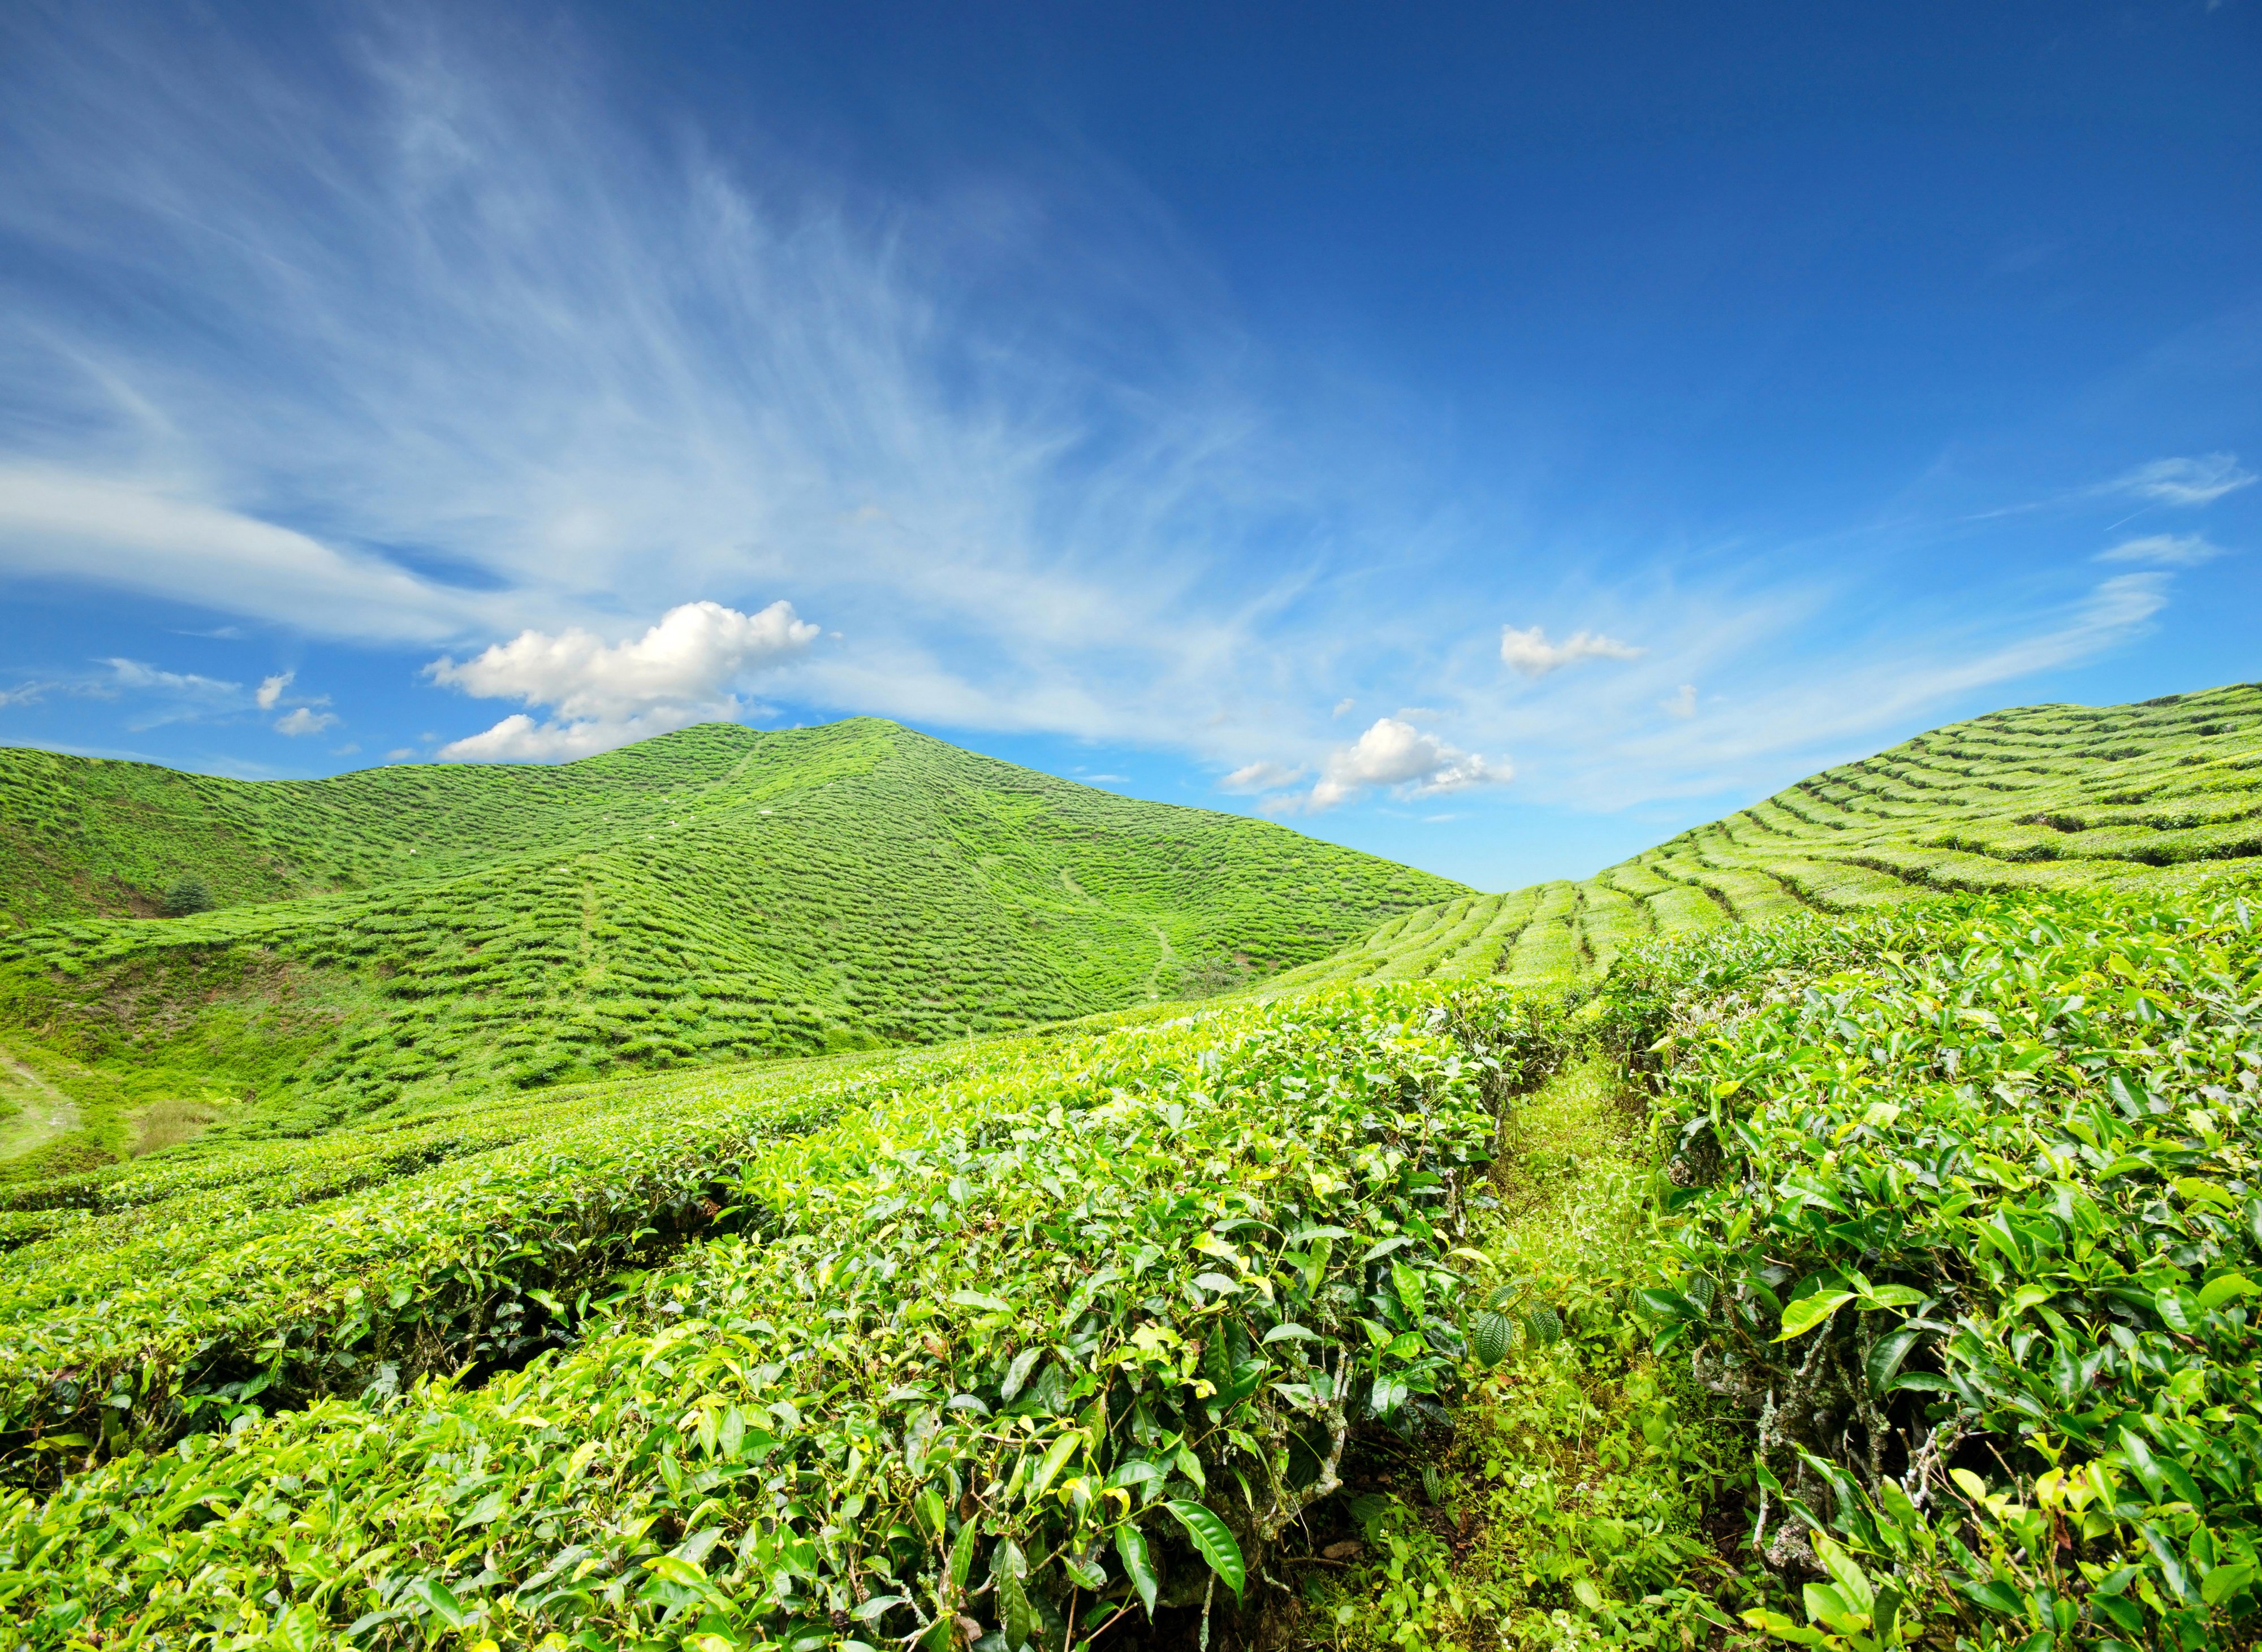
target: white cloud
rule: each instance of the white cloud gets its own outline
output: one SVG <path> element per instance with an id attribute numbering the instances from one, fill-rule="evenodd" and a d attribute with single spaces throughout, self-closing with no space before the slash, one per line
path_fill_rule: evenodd
<path id="1" fill-rule="evenodd" d="M 729 686 L 743 675 L 774 666 L 803 650 L 820 634 L 818 626 L 798 620 L 790 604 L 782 600 L 751 615 L 710 600 L 682 604 L 670 610 L 640 637 L 611 644 L 577 627 L 552 636 L 530 629 L 461 664 L 445 656 L 426 668 L 432 679 L 479 698 L 513 699 L 554 711 L 554 721 L 541 725 L 522 713 L 441 749 L 442 758 L 461 760 L 538 759 L 582 756 L 702 721 L 738 716 L 741 707 Z"/>
<path id="2" fill-rule="evenodd" d="M 1292 784 L 1304 777 L 1307 771 L 1301 765 L 1288 765 L 1260 759 L 1243 766 L 1224 776 L 1217 784 L 1218 790 L 1234 794 L 1251 794 L 1279 789 Z"/>
<path id="3" fill-rule="evenodd" d="M 308 706 L 299 706 L 291 710 L 273 722 L 275 732 L 292 736 L 303 736 L 319 734 L 338 723 L 342 720 L 334 714 L 318 711 Z"/>
<path id="4" fill-rule="evenodd" d="M 1504 759 L 1495 763 L 1459 750 L 1398 718 L 1379 718 L 1355 743 L 1334 750 L 1312 791 L 1295 803 L 1298 808 L 1315 812 L 1333 808 L 1377 786 L 1387 786 L 1402 798 L 1443 796 L 1480 785 L 1503 783 L 1513 777 L 1513 766 Z"/>
<path id="5" fill-rule="evenodd" d="M 2201 535 L 2152 535 L 2123 542 L 2099 554 L 2093 560 L 2100 563 L 2145 564 L 2173 567 L 2195 567 L 2228 553 L 2223 549 L 2210 542 Z"/>
<path id="6" fill-rule="evenodd" d="M 1682 684 L 1673 695 L 1660 702 L 1660 708 L 1671 716 L 1683 720 L 1694 718 L 1696 709 L 1696 691 L 1693 684 Z"/>
<path id="7" fill-rule="evenodd" d="M 0 690 L 0 707 L 40 704 L 47 692 L 58 685 L 37 681 L 27 681 L 11 689 Z"/>
<path id="8" fill-rule="evenodd" d="M 264 678 L 255 693 L 255 704 L 263 711 L 273 709 L 277 705 L 282 694 L 294 682 L 295 672 L 286 672 Z"/>
<path id="9" fill-rule="evenodd" d="M 1560 643 L 1549 643 L 1543 628 L 1535 626 L 1525 629 L 1503 626 L 1499 653 L 1503 663 L 1525 677 L 1536 679 L 1584 658 L 1609 658 L 1629 660 L 1639 657 L 1646 650 L 1606 636 L 1585 630 L 1576 632 Z"/>
<path id="10" fill-rule="evenodd" d="M 2193 457 L 2176 457 L 2154 462 L 2135 468 L 2111 485 L 2114 489 L 2174 506 L 2200 506 L 2256 482 L 2258 474 L 2241 466 L 2233 453 L 2215 452 Z"/>
<path id="11" fill-rule="evenodd" d="M 1332 710 L 1331 716 L 1339 718 L 1352 710 L 1356 705 L 1356 700 L 1351 697 L 1344 697 L 1336 702 Z"/>
<path id="12" fill-rule="evenodd" d="M 344 550 L 229 506 L 182 496 L 179 484 L 128 470 L 114 474 L 51 463 L 0 463 L 0 571 L 94 582 L 185 604 L 256 615 L 326 635 L 381 642 L 436 641 L 491 619 L 506 606 L 495 593 L 445 590 L 370 555 Z"/>
<path id="13" fill-rule="evenodd" d="M 243 693 L 242 684 L 191 673 L 172 672 L 129 658 L 112 657 L 97 662 L 111 667 L 111 679 L 90 686 L 90 692 L 101 694 L 122 689 L 158 693 L 212 705 L 240 705 Z"/>
<path id="14" fill-rule="evenodd" d="M 398 762 L 414 758 L 417 754 L 414 748 L 403 747 L 391 750 L 386 752 L 385 760 L 389 762 Z"/>

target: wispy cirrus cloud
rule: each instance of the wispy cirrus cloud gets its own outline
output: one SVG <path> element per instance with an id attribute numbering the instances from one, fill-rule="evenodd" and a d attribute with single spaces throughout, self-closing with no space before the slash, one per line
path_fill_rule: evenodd
<path id="1" fill-rule="evenodd" d="M 2200 566 L 2228 553 L 2201 535 L 2160 535 L 2128 539 L 2098 554 L 2094 561 L 2110 564 L 2136 564 L 2182 568 Z"/>
<path id="2" fill-rule="evenodd" d="M 1437 506 L 1452 490 L 1407 441 L 1390 452 L 1368 406 L 1307 394 L 1335 364 L 1299 374 L 1242 331 L 1230 291 L 1135 184 L 1101 166 L 1078 179 L 953 176 L 918 198 L 862 190 L 763 148 L 625 117 L 567 23 L 520 36 L 504 14 L 349 4 L 277 32 L 169 22 L 155 8 L 55 8 L 23 21 L 8 68 L 0 231 L 19 252 L 0 280 L 0 577 L 138 595 L 446 665 L 429 680 L 487 700 L 429 743 L 457 758 L 559 758 L 742 707 L 738 678 L 695 672 L 647 693 L 598 690 L 658 615 L 702 605 L 753 621 L 783 601 L 842 636 L 738 662 L 797 715 L 871 711 L 962 731 L 1063 734 L 1175 751 L 1243 794 L 1339 808 L 1357 796 L 1479 788 L 1523 763 L 1523 794 L 1595 806 L 1714 786 L 1967 690 L 2094 654 L 2139 633 L 2165 583 L 2092 593 L 2090 621 L 2069 619 L 2065 585 L 1977 575 L 1931 612 L 1790 544 L 1686 555 L 1672 528 L 1556 543 L 1510 499 Z M 2150 462 L 2081 497 L 2198 506 L 2254 479 L 2229 453 Z M 247 725 L 339 715 L 289 682 L 231 701 Z M 1579 614 L 1582 629 L 1494 626 L 1499 614 Z M 1412 701 L 1436 713 L 1371 723 L 1351 714 Z M 2155 551 L 2130 569 L 2191 566 Z"/>
<path id="3" fill-rule="evenodd" d="M 1295 783 L 1309 772 L 1303 766 L 1287 765 L 1261 759 L 1231 771 L 1217 782 L 1217 790 L 1234 794 L 1252 794 L 1276 790 Z"/>
<path id="4" fill-rule="evenodd" d="M 2171 506 L 2189 506 L 2204 505 L 2258 481 L 2258 473 L 2241 465 L 2234 453 L 2215 452 L 2198 456 L 2163 459 L 2136 467 L 2109 485 L 2112 489 Z"/>

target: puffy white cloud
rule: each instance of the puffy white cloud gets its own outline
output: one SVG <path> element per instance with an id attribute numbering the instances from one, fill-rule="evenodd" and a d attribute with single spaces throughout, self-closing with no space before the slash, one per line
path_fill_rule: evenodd
<path id="1" fill-rule="evenodd" d="M 263 679 L 255 694 L 256 706 L 263 711 L 273 709 L 277 705 L 282 694 L 292 684 L 295 678 L 295 672 L 287 671 Z"/>
<path id="2" fill-rule="evenodd" d="M 1335 807 L 1372 787 L 1387 786 L 1404 798 L 1444 795 L 1480 785 L 1503 783 L 1513 777 L 1513 765 L 1504 758 L 1496 763 L 1461 751 L 1401 720 L 1387 716 L 1378 720 L 1355 741 L 1331 752 L 1317 783 L 1297 807 L 1315 812 Z"/>
<path id="3" fill-rule="evenodd" d="M 1585 658 L 1634 659 L 1644 654 L 1642 649 L 1598 633 L 1581 629 L 1557 644 L 1549 641 L 1542 627 L 1523 628 L 1504 625 L 1499 650 L 1503 663 L 1524 676 L 1535 679 Z"/>
<path id="4" fill-rule="evenodd" d="M 316 710 L 310 706 L 301 705 L 292 709 L 273 723 L 274 731 L 286 736 L 299 736 L 316 735 L 338 723 L 341 720 L 334 714 Z"/>
<path id="5" fill-rule="evenodd" d="M 1220 791 L 1235 794 L 1250 794 L 1279 789 L 1302 779 L 1307 771 L 1300 765 L 1293 766 L 1260 759 L 1244 765 L 1226 775 L 1217 784 Z"/>
<path id="6" fill-rule="evenodd" d="M 486 730 L 446 744 L 436 754 L 441 760 L 466 762 L 562 761 L 594 755 L 645 737 L 674 731 L 700 719 L 696 715 L 543 723 L 522 713 L 510 715 Z"/>
<path id="7" fill-rule="evenodd" d="M 1696 691 L 1693 684 L 1682 684 L 1675 694 L 1660 702 L 1660 708 L 1671 716 L 1686 720 L 1695 716 L 1696 707 Z"/>
<path id="8" fill-rule="evenodd" d="M 710 600 L 687 603 L 671 609 L 640 637 L 610 644 L 580 627 L 551 635 L 530 629 L 461 664 L 446 656 L 426 667 L 432 679 L 479 698 L 514 699 L 555 713 L 547 723 L 517 713 L 479 734 L 450 743 L 437 754 L 449 761 L 551 760 L 583 756 L 710 719 L 735 717 L 741 709 L 730 685 L 745 674 L 779 664 L 803 650 L 820 635 L 818 626 L 798 620 L 791 605 L 781 600 L 751 615 Z"/>
<path id="9" fill-rule="evenodd" d="M 2190 457 L 2177 457 L 2153 462 L 2131 470 L 2112 484 L 2113 488 L 2173 506 L 2200 506 L 2256 482 L 2258 474 L 2241 466 L 2233 453 L 2217 452 Z"/>
<path id="10" fill-rule="evenodd" d="M 2160 566 L 2182 567 L 2196 566 L 2227 554 L 2224 549 L 2214 544 L 2200 535 L 2178 535 L 2163 534 L 2129 539 L 2099 554 L 2093 560 L 2102 563 L 2149 564 Z"/>

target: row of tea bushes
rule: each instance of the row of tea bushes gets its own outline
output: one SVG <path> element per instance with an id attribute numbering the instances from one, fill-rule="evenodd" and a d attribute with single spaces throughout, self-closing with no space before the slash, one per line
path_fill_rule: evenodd
<path id="1" fill-rule="evenodd" d="M 827 1121 L 942 1056 L 929 1053 L 685 1078 L 555 1101 L 540 1121 L 510 1116 L 412 1127 L 407 1142 L 357 1150 L 353 1136 L 240 1145 L 232 1153 L 154 1164 L 146 1174 L 75 1179 L 69 1190 L 96 1202 L 75 1225 L 18 1252 L 0 1281 L 0 1435 L 9 1478 L 50 1479 L 63 1463 L 167 1437 L 201 1411 L 298 1404 L 318 1395 L 397 1384 L 423 1371 L 514 1361 L 566 1338 L 615 1271 L 647 1263 L 707 1228 L 746 1154 Z M 393 1180 L 364 1181 L 405 1155 L 410 1169 L 437 1153 L 440 1162 Z M 333 1176 L 349 1184 L 340 1196 L 315 1196 Z"/>
<path id="2" fill-rule="evenodd" d="M 1769 1505 L 1761 1533 L 1777 1564 L 1827 1571 L 1805 1591 L 1808 1621 L 1763 1612 L 1754 1620 L 1793 1641 L 1877 1648 L 1956 1633 L 1970 1645 L 2225 1645 L 2254 1622 L 2262 1447 L 2256 1311 L 2262 1275 L 2262 943 L 2250 895 L 2208 899 L 2033 895 L 1948 904 L 1853 926 L 1727 934 L 1650 951 L 1605 989 L 1620 1038 L 1638 1059 L 1660 1066 L 1659 1125 L 1675 1153 L 1663 1201 L 1677 1225 L 1667 1277 L 1644 1296 L 1663 1341 L 1692 1347 L 1700 1375 L 1754 1412 Z"/>
<path id="3" fill-rule="evenodd" d="M 0 1506 L 0 1605 L 30 1627 L 28 1644 L 326 1645 L 342 1629 L 358 1645 L 411 1644 L 453 1632 L 503 1643 L 947 1647 L 996 1634 L 1009 1647 L 1124 1614 L 1222 1614 L 1257 1581 L 1289 1521 L 1333 1487 L 1351 1427 L 1408 1418 L 1453 1377 L 1462 1350 L 1457 1247 L 1467 1178 L 1491 1156 L 1508 1099 L 1552 1070 L 1567 1043 L 1561 1014 L 1490 988 L 1454 998 L 1429 987 L 1225 1012 L 1198 1021 L 976 1048 L 955 1076 L 749 1156 L 732 1198 L 761 1212 L 758 1230 L 694 1246 L 574 1348 L 470 1389 L 432 1382 L 389 1398 L 336 1399 L 160 1451 L 129 1450 L 42 1497 L 18 1490 Z"/>

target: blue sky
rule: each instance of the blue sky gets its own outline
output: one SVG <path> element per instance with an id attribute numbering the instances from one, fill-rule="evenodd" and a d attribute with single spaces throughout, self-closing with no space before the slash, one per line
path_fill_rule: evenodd
<path id="1" fill-rule="evenodd" d="M 2262 573 L 2262 33 L 2253 0 L 2150 4 L 1446 8 L 12 5 L 0 27 L 0 740 L 265 778 L 417 759 L 553 760 L 716 715 L 773 728 L 872 712 L 998 755 L 1151 797 L 1254 813 L 1493 888 L 1588 871 L 1821 767 L 1961 715 L 2040 700 L 2105 703 L 2256 678 Z"/>

